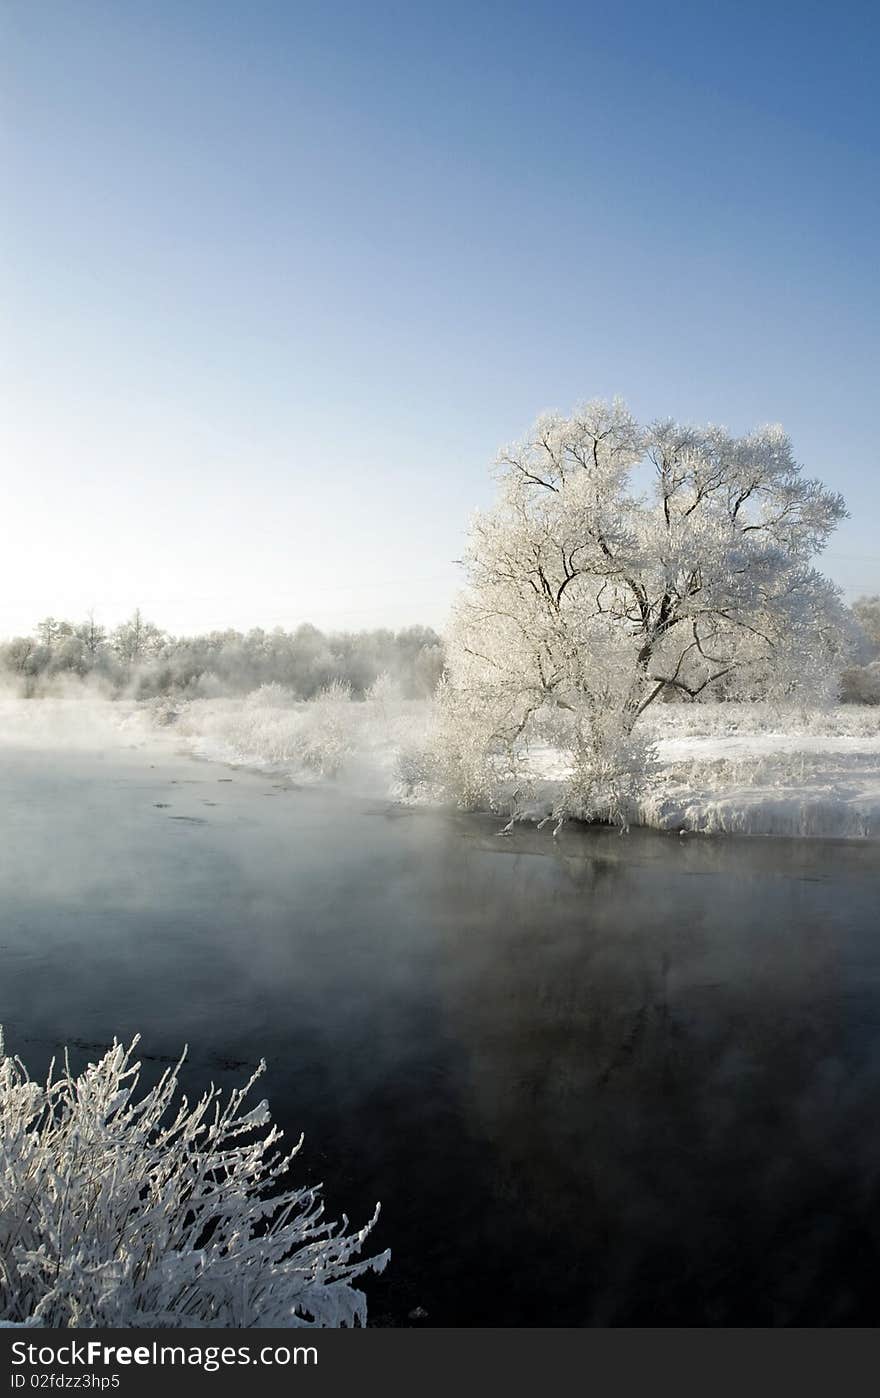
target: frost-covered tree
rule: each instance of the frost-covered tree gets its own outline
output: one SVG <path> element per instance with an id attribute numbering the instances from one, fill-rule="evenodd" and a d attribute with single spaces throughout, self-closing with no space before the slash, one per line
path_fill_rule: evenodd
<path id="1" fill-rule="evenodd" d="M 569 416 L 543 415 L 526 440 L 505 450 L 498 460 L 499 494 L 495 507 L 475 518 L 465 560 L 469 585 L 457 604 L 447 644 L 449 678 L 442 702 L 452 771 L 468 768 L 468 782 L 485 786 L 493 752 L 502 749 L 511 764 L 521 743 L 548 731 L 573 757 L 572 807 L 588 811 L 594 799 L 620 805 L 648 755 L 633 727 L 661 695 L 693 700 L 702 695 L 787 693 L 832 681 L 844 629 L 838 591 L 811 564 L 846 511 L 841 497 L 803 474 L 781 427 L 766 427 L 738 439 L 720 427 L 685 427 L 668 420 L 641 428 L 620 401 L 589 403 Z"/>
<path id="2" fill-rule="evenodd" d="M 107 644 L 106 628 L 95 622 L 94 613 L 90 611 L 85 621 L 75 628 L 75 634 L 82 644 L 86 653 L 94 660 L 101 655 Z"/>
<path id="3" fill-rule="evenodd" d="M 880 704 L 880 596 L 861 596 L 852 604 L 851 615 L 855 629 L 854 663 L 842 671 L 840 687 L 840 698 L 844 703 Z"/>
<path id="4" fill-rule="evenodd" d="M 159 628 L 144 618 L 139 608 L 136 608 L 131 617 L 114 631 L 112 638 L 113 649 L 120 660 L 127 665 L 134 665 L 157 653 L 163 640 L 163 634 Z"/>
<path id="5" fill-rule="evenodd" d="M 36 625 L 35 632 L 41 645 L 50 650 L 57 644 L 70 636 L 73 629 L 69 622 L 49 616 L 45 618 Z"/>
<path id="6" fill-rule="evenodd" d="M 859 626 L 863 634 L 872 659 L 880 653 L 880 596 L 861 596 L 853 603 L 852 610 Z"/>
<path id="7" fill-rule="evenodd" d="M 147 1092 L 138 1094 L 138 1070 L 132 1051 L 118 1044 L 76 1077 L 67 1070 L 41 1084 L 32 1081 L 19 1061 L 5 1055 L 0 1035 L 0 1324 L 58 1327 L 274 1327 L 344 1326 L 366 1323 L 365 1297 L 352 1283 L 367 1270 L 382 1271 L 389 1254 L 361 1260 L 358 1255 L 376 1217 L 357 1233 L 324 1220 L 319 1187 L 289 1187 L 287 1176 L 299 1146 L 285 1155 L 276 1149 L 282 1133 L 271 1123 L 266 1102 L 248 1107 L 246 1097 L 264 1064 L 244 1089 L 233 1091 L 225 1102 L 213 1087 L 192 1105 L 177 1097 L 179 1064 Z"/>
<path id="8" fill-rule="evenodd" d="M 24 675 L 34 668 L 38 646 L 32 637 L 23 637 L 19 636 L 13 638 L 0 649 L 0 665 L 13 674 Z"/>

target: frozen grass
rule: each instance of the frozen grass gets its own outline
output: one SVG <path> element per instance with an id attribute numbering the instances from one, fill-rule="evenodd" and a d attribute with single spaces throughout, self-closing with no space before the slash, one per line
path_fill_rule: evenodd
<path id="1" fill-rule="evenodd" d="M 829 837 L 880 837 L 880 709 L 873 706 L 841 706 L 821 711 L 765 705 L 706 704 L 660 708 L 650 721 L 656 741 L 657 766 L 632 814 L 632 822 L 667 830 L 746 834 Z"/>
<path id="2" fill-rule="evenodd" d="M 195 754 L 243 765 L 283 770 L 301 782 L 337 777 L 350 786 L 390 792 L 395 789 L 395 771 L 402 754 L 425 739 L 431 711 L 426 701 L 403 700 L 392 682 L 379 680 L 363 701 L 353 701 L 344 686 L 332 686 L 309 702 L 298 701 L 275 686 L 265 686 L 243 700 L 197 700 L 183 706 L 174 722 L 174 734 L 186 739 Z"/>
<path id="3" fill-rule="evenodd" d="M 175 722 L 175 733 L 191 740 L 194 751 L 206 756 L 217 756 L 248 765 L 284 767 L 300 776 L 322 777 L 336 775 L 354 753 L 360 736 L 357 707 L 352 704 L 349 692 L 341 686 L 333 686 L 311 702 L 300 702 L 277 685 L 263 687 L 243 700 L 197 700 L 183 706 Z"/>
<path id="4" fill-rule="evenodd" d="M 660 739 L 680 739 L 692 736 L 706 738 L 764 734 L 823 737 L 880 738 L 880 706 L 858 705 L 839 705 L 827 708 L 807 708 L 766 703 L 719 703 L 657 705 L 645 716 L 648 727 Z"/>
<path id="5" fill-rule="evenodd" d="M 825 745 L 806 752 L 793 735 L 787 735 L 787 749 L 772 753 L 740 752 L 733 756 L 712 755 L 712 741 L 707 741 L 704 755 L 672 758 L 663 743 L 659 744 L 660 768 L 651 778 L 633 816 L 633 822 L 672 831 L 826 837 L 880 837 L 880 741 L 869 750 L 845 751 Z"/>

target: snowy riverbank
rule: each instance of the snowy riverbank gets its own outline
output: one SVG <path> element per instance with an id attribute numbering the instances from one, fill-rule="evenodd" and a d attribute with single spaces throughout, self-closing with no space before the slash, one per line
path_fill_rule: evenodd
<path id="1" fill-rule="evenodd" d="M 842 706 L 824 712 L 722 703 L 657 708 L 649 728 L 656 741 L 657 762 L 630 822 L 666 831 L 880 839 L 880 707 Z M 380 691 L 365 703 L 352 702 L 340 691 L 303 704 L 272 687 L 243 699 L 199 700 L 182 706 L 47 700 L 3 703 L 0 715 L 0 742 L 41 744 L 49 740 L 93 746 L 102 734 L 115 746 L 158 742 L 197 756 L 287 775 L 297 782 L 331 781 L 358 793 L 425 804 L 437 799 L 418 773 L 430 722 L 429 706 Z M 547 747 L 529 752 L 529 778 L 516 809 L 522 818 L 540 820 L 551 810 L 567 771 L 564 755 Z"/>
<path id="2" fill-rule="evenodd" d="M 837 838 L 880 838 L 880 709 L 845 706 L 826 712 L 780 714 L 757 707 L 718 704 L 661 710 L 652 725 L 656 738 L 657 765 L 631 817 L 631 823 L 667 831 Z M 533 789 L 522 813 L 539 820 L 548 812 L 567 770 L 563 756 L 544 748 L 532 754 Z"/>
<path id="3" fill-rule="evenodd" d="M 844 706 L 825 712 L 782 711 L 717 704 L 662 710 L 655 718 L 660 768 L 641 805 L 640 822 L 656 828 L 749 834 L 880 838 L 880 708 Z"/>
<path id="4" fill-rule="evenodd" d="M 659 708 L 651 721 L 659 761 L 632 816 L 632 823 L 670 831 L 825 837 L 880 838 L 880 707 L 843 706 L 827 711 L 784 710 L 762 705 L 708 704 Z M 350 703 L 337 697 L 319 704 L 278 706 L 264 701 L 203 701 L 188 707 L 174 727 L 195 754 L 290 773 L 297 781 L 328 778 L 388 797 L 426 802 L 432 798 L 425 786 L 408 787 L 404 777 L 416 759 L 429 722 L 426 704 Z M 566 772 L 565 756 L 546 747 L 531 752 L 529 790 L 519 804 L 520 815 L 539 820 L 550 811 Z"/>

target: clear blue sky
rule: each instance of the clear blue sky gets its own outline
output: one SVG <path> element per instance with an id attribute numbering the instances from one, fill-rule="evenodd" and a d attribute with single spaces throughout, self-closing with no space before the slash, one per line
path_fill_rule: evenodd
<path id="1" fill-rule="evenodd" d="M 824 566 L 850 593 L 880 589 L 878 430 L 878 114 L 873 88 L 880 49 L 880 8 L 858 3 L 399 3 L 4 0 L 2 26 L 6 190 L 2 254 L 5 317 L 0 635 L 29 628 L 41 615 L 95 612 L 112 623 L 137 604 L 172 631 L 313 621 L 324 626 L 443 623 L 468 517 L 492 495 L 488 467 L 499 445 L 521 433 L 539 410 L 621 392 L 637 415 L 720 421 L 735 430 L 781 420 L 806 468 L 846 495 L 853 517 L 837 535 Z"/>

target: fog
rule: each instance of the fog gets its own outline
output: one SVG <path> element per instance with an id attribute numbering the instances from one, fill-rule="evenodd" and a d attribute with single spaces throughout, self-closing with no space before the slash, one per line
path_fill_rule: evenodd
<path id="1" fill-rule="evenodd" d="M 48 761 L 51 754 L 70 749 L 90 752 L 94 754 L 125 748 L 154 738 L 154 720 L 146 707 L 128 698 L 114 698 L 112 691 L 98 680 L 70 680 L 53 686 L 51 695 L 37 699 L 24 699 L 16 682 L 0 683 L 0 761 L 6 761 L 14 749 L 43 750 Z M 161 735 L 155 732 L 155 740 L 161 741 Z"/>

